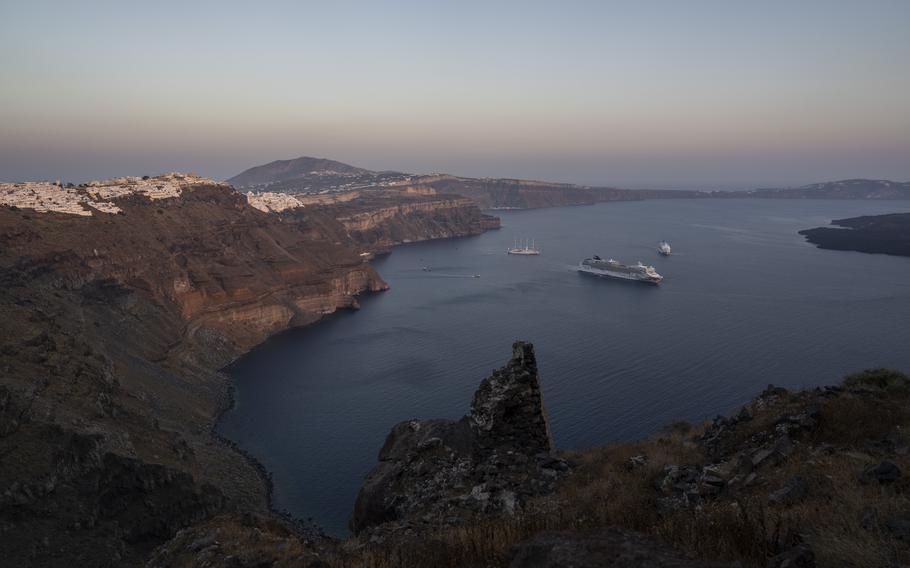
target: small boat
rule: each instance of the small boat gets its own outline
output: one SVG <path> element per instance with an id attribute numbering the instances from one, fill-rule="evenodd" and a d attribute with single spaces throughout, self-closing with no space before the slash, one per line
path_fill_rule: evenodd
<path id="1" fill-rule="evenodd" d="M 514 247 L 507 250 L 507 254 L 514 255 L 535 256 L 540 254 L 540 249 L 536 247 L 533 240 L 529 243 L 526 238 L 522 247 L 518 241 L 514 242 Z"/>
<path id="2" fill-rule="evenodd" d="M 423 266 L 425 267 L 422 267 L 422 270 L 426 272 L 430 272 L 433 270 L 429 267 L 427 266 Z"/>
<path id="3" fill-rule="evenodd" d="M 657 250 L 660 255 L 665 256 L 671 256 L 671 248 L 668 242 L 664 241 L 661 241 L 658 246 Z"/>

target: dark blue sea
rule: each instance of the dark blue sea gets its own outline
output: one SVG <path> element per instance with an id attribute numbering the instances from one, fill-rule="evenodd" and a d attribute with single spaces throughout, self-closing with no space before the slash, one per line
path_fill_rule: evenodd
<path id="1" fill-rule="evenodd" d="M 820 250 L 805 242 L 797 231 L 849 216 L 910 211 L 910 202 L 743 200 L 659 200 L 500 213 L 503 228 L 480 236 L 402 246 L 373 263 L 392 289 L 361 299 L 362 310 L 337 314 L 316 325 L 277 336 L 238 361 L 230 370 L 237 387 L 237 407 L 223 418 L 219 431 L 256 457 L 274 475 L 274 506 L 313 520 L 333 534 L 343 535 L 361 480 L 374 463 L 387 432 L 398 421 L 413 418 L 459 417 L 466 412 L 478 382 L 508 359 L 514 339 L 528 339 L 536 345 L 545 398 L 558 447 L 571 450 L 644 437 L 677 418 L 698 421 L 733 410 L 771 383 L 794 389 L 834 383 L 850 372 L 881 365 L 910 371 L 910 258 Z M 660 286 L 599 279 L 574 272 L 574 264 L 593 253 L 630 263 L 640 260 L 653 265 L 665 279 Z M 543 252 L 538 258 L 505 255 L 516 238 L 533 238 Z M 665 259 L 655 253 L 661 239 L 670 241 L 675 255 Z"/>

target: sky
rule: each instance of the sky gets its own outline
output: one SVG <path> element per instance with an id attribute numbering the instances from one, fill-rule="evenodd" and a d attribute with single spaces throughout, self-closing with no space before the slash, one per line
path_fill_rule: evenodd
<path id="1" fill-rule="evenodd" d="M 73 181 L 184 170 L 223 179 L 257 164 L 305 155 L 335 159 L 362 167 L 423 173 L 442 172 L 471 176 L 514 177 L 629 187 L 731 187 L 786 186 L 851 177 L 910 179 L 910 0 L 773 0 L 505 1 L 191 1 L 85 1 L 0 0 L 0 180 L 55 179 Z"/>

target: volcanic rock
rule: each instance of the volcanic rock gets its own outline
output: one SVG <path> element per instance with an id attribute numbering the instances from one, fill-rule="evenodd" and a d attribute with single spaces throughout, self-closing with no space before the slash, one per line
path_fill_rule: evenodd
<path id="1" fill-rule="evenodd" d="M 731 565 L 697 561 L 689 559 L 654 539 L 634 532 L 611 527 L 587 532 L 546 532 L 539 534 L 529 541 L 513 547 L 510 568 L 560 568 L 564 567 L 583 568 L 607 567 L 626 568 L 723 568 Z"/>
<path id="2" fill-rule="evenodd" d="M 902 473 L 899 467 L 892 462 L 886 460 L 866 467 L 861 475 L 861 480 L 865 483 L 876 483 L 885 484 L 894 482 L 901 477 Z"/>
<path id="3" fill-rule="evenodd" d="M 767 568 L 816 568 L 815 555 L 811 548 L 806 544 L 800 544 L 789 549 L 784 552 L 773 557 L 766 564 Z"/>
<path id="4" fill-rule="evenodd" d="M 792 478 L 780 489 L 774 492 L 769 495 L 769 501 L 772 503 L 790 506 L 798 503 L 803 500 L 807 496 L 809 489 L 808 483 L 802 478 L 797 476 Z"/>
<path id="5" fill-rule="evenodd" d="M 554 448 L 547 415 L 543 405 L 533 345 L 517 341 L 513 346 L 513 355 L 508 364 L 483 381 L 474 396 L 470 415 L 456 421 L 439 420 L 402 422 L 393 428 L 379 454 L 379 464 L 369 473 L 360 490 L 350 524 L 355 532 L 391 521 L 413 524 L 456 523 L 473 513 L 481 512 L 508 516 L 516 512 L 528 496 L 546 493 L 552 490 L 554 481 L 570 469 L 566 462 L 552 455 Z"/>

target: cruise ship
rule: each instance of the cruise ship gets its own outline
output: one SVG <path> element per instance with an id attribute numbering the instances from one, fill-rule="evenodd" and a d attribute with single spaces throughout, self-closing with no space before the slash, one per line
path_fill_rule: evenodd
<path id="1" fill-rule="evenodd" d="M 657 284 L 661 282 L 663 277 L 656 272 L 653 266 L 648 266 L 643 264 L 639 261 L 636 265 L 630 266 L 624 265 L 613 259 L 605 260 L 596 255 L 591 258 L 584 259 L 578 266 L 578 271 L 599 276 Z"/>

